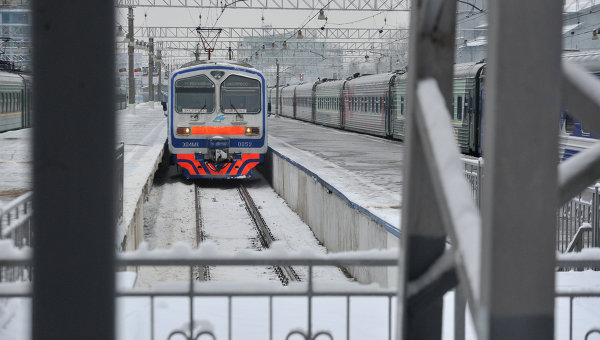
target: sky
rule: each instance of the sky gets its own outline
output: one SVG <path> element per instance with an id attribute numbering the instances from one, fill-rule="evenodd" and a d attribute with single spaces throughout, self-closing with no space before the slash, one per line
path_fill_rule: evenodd
<path id="1" fill-rule="evenodd" d="M 318 11 L 304 10 L 284 10 L 272 9 L 268 10 L 227 8 L 223 13 L 217 23 L 217 27 L 260 27 L 262 23 L 261 19 L 264 15 L 264 24 L 276 27 L 295 27 L 300 28 L 311 17 L 318 13 Z M 221 13 L 221 8 L 206 9 L 190 8 L 156 8 L 140 7 L 134 9 L 134 26 L 141 26 L 194 27 L 199 25 L 199 16 L 202 15 L 202 26 L 212 27 Z M 387 27 L 408 27 L 409 12 L 345 11 L 325 11 L 330 27 L 345 27 L 378 28 L 385 27 L 384 18 L 387 18 Z M 127 8 L 117 9 L 116 21 L 125 28 L 127 24 Z M 308 23 L 306 27 L 321 27 L 323 22 L 315 18 Z M 338 26 L 333 24 L 343 24 L 361 19 L 367 19 L 357 23 Z"/>

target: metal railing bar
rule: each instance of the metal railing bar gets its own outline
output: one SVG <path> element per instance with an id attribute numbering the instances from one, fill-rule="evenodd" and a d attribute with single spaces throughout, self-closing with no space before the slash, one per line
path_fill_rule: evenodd
<path id="1" fill-rule="evenodd" d="M 350 310 L 351 312 L 350 303 L 350 296 L 347 296 L 346 299 L 346 336 L 347 340 L 350 340 Z"/>
<path id="2" fill-rule="evenodd" d="M 558 298 L 562 297 L 579 298 L 596 298 L 600 297 L 600 290 L 592 291 L 593 290 L 578 289 L 574 289 L 570 288 L 572 289 L 558 290 L 556 291 L 555 296 Z"/>
<path id="3" fill-rule="evenodd" d="M 34 193 L 30 191 L 20 196 L 0 207 L 0 217 L 2 216 L 9 211 L 10 211 L 18 207 L 23 203 L 31 201 L 33 194 Z"/>
<path id="4" fill-rule="evenodd" d="M 129 259 L 117 259 L 117 266 L 189 266 L 198 265 L 225 266 L 254 265 L 258 266 L 267 265 L 326 266 L 397 266 L 397 260 L 389 259 L 370 259 L 366 258 L 358 259 L 339 259 L 287 258 L 232 258 L 228 256 L 227 258 L 173 258 L 169 259 L 161 258 Z"/>
<path id="5" fill-rule="evenodd" d="M 228 339 L 231 340 L 232 338 L 232 296 L 229 296 L 228 299 Z"/>
<path id="6" fill-rule="evenodd" d="M 583 237 L 584 233 L 592 231 L 592 226 L 588 223 L 583 223 L 578 229 L 570 243 L 568 244 L 566 252 L 581 251 L 581 248 L 583 248 Z"/>
<path id="7" fill-rule="evenodd" d="M 306 294 L 308 298 L 308 331 L 307 335 L 310 339 L 312 336 L 312 307 L 313 285 L 313 266 L 309 264 L 308 271 L 308 285 L 307 294 Z"/>
<path id="8" fill-rule="evenodd" d="M 150 302 L 151 306 L 150 309 L 150 313 L 151 321 L 150 319 L 151 331 L 151 340 L 154 340 L 155 336 L 155 323 L 154 325 L 155 320 L 154 301 L 154 296 L 153 296 L 151 297 L 150 298 Z"/>
<path id="9" fill-rule="evenodd" d="M 193 310 L 194 304 L 193 302 L 194 298 L 194 284 L 193 271 L 193 267 L 189 267 L 189 306 L 190 310 L 189 312 L 190 322 L 189 326 L 190 336 L 190 340 L 193 336 L 194 324 L 194 314 Z"/>
<path id="10" fill-rule="evenodd" d="M 424 273 L 416 280 L 409 282 L 406 289 L 407 298 L 411 298 L 417 295 L 443 278 L 443 276 L 455 269 L 453 250 L 446 250 L 443 255 L 439 257 L 437 261 Z"/>
<path id="11" fill-rule="evenodd" d="M 569 311 L 570 309 L 569 316 L 569 336 L 570 340 L 574 339 L 573 338 L 573 300 L 572 296 L 569 300 Z"/>
<path id="12" fill-rule="evenodd" d="M 432 79 L 427 79 L 419 82 L 417 89 L 417 104 L 423 114 L 416 118 L 418 130 L 423 139 L 425 158 L 432 161 L 428 162 L 428 166 L 434 185 L 435 195 L 445 228 L 455 249 L 454 256 L 458 265 L 457 271 L 474 306 L 478 306 L 480 284 L 481 252 L 481 220 L 478 209 L 472 199 L 469 186 L 464 178 L 460 155 L 452 130 L 447 107 L 436 80 Z"/>
<path id="13" fill-rule="evenodd" d="M 273 299 L 270 295 L 269 300 L 269 340 L 273 340 Z"/>
<path id="14" fill-rule="evenodd" d="M 559 206 L 569 202 L 575 196 L 585 189 L 593 182 L 597 179 L 600 172 L 600 142 L 596 142 L 592 147 L 576 154 L 559 164 L 558 169 Z"/>
<path id="15" fill-rule="evenodd" d="M 392 340 L 392 299 L 390 296 L 388 299 L 388 340 Z"/>
<path id="16" fill-rule="evenodd" d="M 6 229 L 2 230 L 2 238 L 6 238 L 11 235 L 10 234 L 18 229 L 25 224 L 30 222 L 30 218 L 32 217 L 32 212 L 30 212 L 23 215 L 21 216 L 17 219 L 11 221 L 9 225 Z"/>

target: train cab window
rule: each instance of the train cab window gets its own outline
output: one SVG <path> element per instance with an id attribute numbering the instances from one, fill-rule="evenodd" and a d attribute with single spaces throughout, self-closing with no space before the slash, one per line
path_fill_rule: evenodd
<path id="1" fill-rule="evenodd" d="M 456 110 L 457 108 L 456 116 L 456 120 L 457 120 L 461 121 L 462 119 L 463 100 L 463 99 L 462 95 L 457 97 L 457 101 Z"/>
<path id="2" fill-rule="evenodd" d="M 261 109 L 261 89 L 259 80 L 236 75 L 231 75 L 225 79 L 221 85 L 221 106 L 224 113 L 259 113 Z M 307 103 L 304 98 L 305 106 Z"/>
<path id="3" fill-rule="evenodd" d="M 580 123 L 581 129 L 583 135 L 590 135 L 591 133 L 591 131 L 586 128 L 587 125 L 583 123 Z"/>
<path id="4" fill-rule="evenodd" d="M 570 115 L 566 114 L 565 115 L 565 129 L 566 133 L 570 133 L 568 134 L 574 133 L 575 127 L 575 122 L 573 118 Z"/>
<path id="5" fill-rule="evenodd" d="M 175 82 L 175 106 L 176 112 L 185 114 L 202 113 L 210 113 L 214 112 L 215 100 L 215 84 L 205 75 L 200 75 L 182 79 L 180 79 Z"/>

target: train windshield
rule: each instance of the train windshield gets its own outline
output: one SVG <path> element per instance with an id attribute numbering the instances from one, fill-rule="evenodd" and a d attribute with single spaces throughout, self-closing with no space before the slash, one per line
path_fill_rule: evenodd
<path id="1" fill-rule="evenodd" d="M 205 74 L 193 77 L 177 80 L 175 84 L 175 108 L 176 112 L 185 114 L 206 113 L 211 113 L 214 111 L 215 101 L 215 85 Z"/>
<path id="2" fill-rule="evenodd" d="M 235 75 L 231 75 L 221 83 L 221 106 L 224 113 L 259 113 L 261 109 L 261 92 L 260 83 L 258 80 Z"/>

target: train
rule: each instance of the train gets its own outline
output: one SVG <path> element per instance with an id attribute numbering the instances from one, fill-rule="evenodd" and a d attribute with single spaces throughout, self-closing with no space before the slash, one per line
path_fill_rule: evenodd
<path id="1" fill-rule="evenodd" d="M 266 84 L 263 74 L 248 64 L 241 62 L 194 61 L 173 72 L 169 79 L 168 100 L 162 103 L 168 122 L 168 149 L 173 161 L 186 178 L 221 178 L 226 179 L 251 177 L 253 169 L 262 162 L 267 151 Z"/>
<path id="2" fill-rule="evenodd" d="M 0 71 L 0 132 L 31 127 L 32 121 L 32 88 L 30 76 L 23 74 Z"/>
<path id="3" fill-rule="evenodd" d="M 393 139 L 405 140 L 405 120 L 407 112 L 407 91 L 408 73 L 406 68 L 388 73 L 363 75 L 355 74 L 345 79 L 321 79 L 313 83 L 283 86 L 279 88 L 280 98 L 276 98 L 277 89 L 273 86 L 269 90 L 269 99 L 272 112 L 279 106 L 282 116 L 331 127 Z M 450 114 L 454 135 L 461 152 L 466 155 L 478 157 L 482 155 L 482 125 L 485 94 L 486 61 L 457 64 L 454 67 L 453 93 Z M 588 147 L 599 138 L 585 128 L 585 124 L 572 118 L 565 107 L 561 115 L 559 126 L 559 158 L 563 160 Z M 582 66 L 589 72 L 600 77 L 600 50 L 566 53 L 563 58 Z"/>

